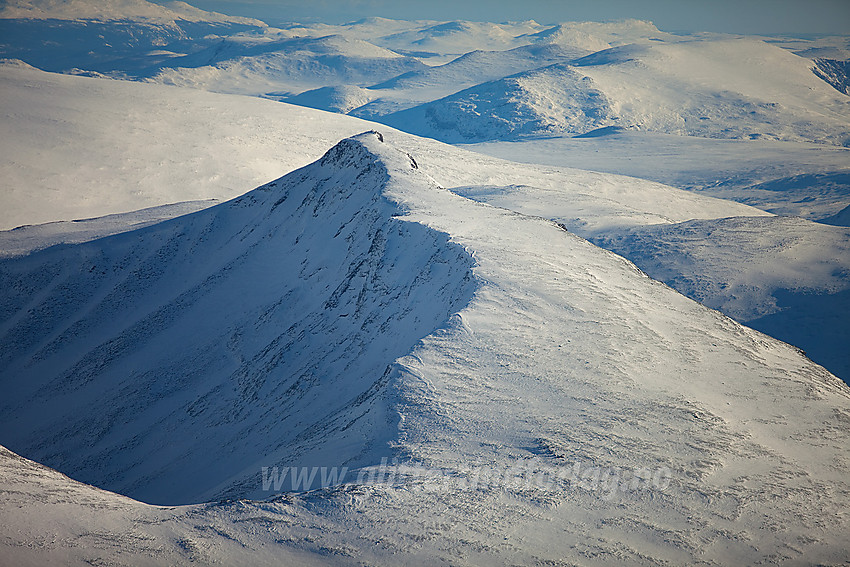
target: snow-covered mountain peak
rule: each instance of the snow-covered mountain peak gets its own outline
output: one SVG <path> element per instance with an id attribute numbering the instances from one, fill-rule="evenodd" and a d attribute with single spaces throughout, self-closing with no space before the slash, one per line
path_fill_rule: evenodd
<path id="1" fill-rule="evenodd" d="M 147 228 L 75 246 L 53 248 L 3 263 L 0 272 L 23 285 L 4 302 L 0 383 L 7 385 L 0 426 L 6 444 L 80 479 L 154 503 L 195 502 L 225 494 L 239 496 L 256 490 L 260 464 L 372 464 L 392 433 L 392 418 L 376 396 L 393 374 L 393 362 L 467 303 L 474 288 L 470 256 L 443 233 L 407 220 L 387 188 L 402 185 L 427 192 L 433 182 L 413 165 L 412 158 L 380 141 L 381 135 L 371 132 L 339 142 L 321 160 L 226 203 Z M 53 274 L 59 295 L 34 310 L 49 317 L 27 315 L 35 273 Z M 37 321 L 63 321 L 58 335 Z M 205 433 L 172 439 L 174 429 Z M 18 413 L 32 402 L 42 410 Z"/>
<path id="2" fill-rule="evenodd" d="M 384 143 L 383 135 L 377 131 L 373 130 L 342 140 L 325 154 L 319 162 L 322 166 L 333 165 L 340 168 L 352 167 L 367 170 L 377 165 L 385 168 L 389 168 L 396 172 L 411 169 L 418 169 L 415 159 L 410 155 Z"/>
<path id="3" fill-rule="evenodd" d="M 646 22 L 541 24 L 366 20 L 345 25 L 289 24 L 277 29 L 178 18 L 108 20 L 111 6 L 159 10 L 146 2 L 70 0 L 78 19 L 0 19 L 1 56 L 50 69 L 198 86 L 350 112 L 449 139 L 493 139 L 510 163 L 361 120 L 276 102 L 133 82 L 58 75 L 0 61 L 0 179 L 5 180 L 0 211 L 27 223 L 138 209 L 127 193 L 153 199 L 148 205 L 206 196 L 223 199 L 15 229 L 0 234 L 0 441 L 0 524 L 0 564 L 197 564 L 706 565 L 784 563 L 841 564 L 850 554 L 850 389 L 790 344 L 832 369 L 844 366 L 850 306 L 850 230 L 772 214 L 707 194 L 798 206 L 801 194 L 847 206 L 846 148 L 813 147 L 798 140 L 846 141 L 848 99 L 811 73 L 811 63 L 768 43 L 707 34 L 671 37 Z M 820 76 L 841 87 L 846 74 L 836 59 Z M 592 169 L 636 175 L 701 191 L 703 195 Z M 60 6 L 55 0 L 17 0 L 15 6 Z M 809 344 L 773 329 L 799 328 Z M 83 19 L 86 4 L 100 15 Z"/>

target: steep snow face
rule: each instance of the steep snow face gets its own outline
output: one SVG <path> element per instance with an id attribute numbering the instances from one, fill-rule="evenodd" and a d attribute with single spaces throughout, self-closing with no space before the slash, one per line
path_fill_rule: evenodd
<path id="1" fill-rule="evenodd" d="M 835 89 L 844 94 L 850 94 L 850 61 L 840 61 L 822 58 L 818 58 L 814 60 L 815 65 L 813 71 L 818 76 L 834 87 Z"/>
<path id="2" fill-rule="evenodd" d="M 368 465 L 393 432 L 395 420 L 375 398 L 393 374 L 393 362 L 467 303 L 473 288 L 470 257 L 444 235 L 398 217 L 404 212 L 383 197 L 388 168 L 356 138 L 339 143 L 317 163 L 227 203 L 145 229 L 76 246 L 54 248 L 0 264 L 5 288 L 2 304 L 2 386 L 4 390 L 0 435 L 9 447 L 78 478 L 149 502 L 175 504 L 246 493 L 262 463 Z M 400 153 L 394 168 L 415 168 L 413 161 Z"/>
<path id="3" fill-rule="evenodd" d="M 151 399 L 191 382 L 186 414 L 176 402 L 167 416 L 191 415 L 150 455 L 186 470 L 192 463 L 168 453 L 171 444 L 194 435 L 194 444 L 227 427 L 238 430 L 244 416 L 258 416 L 258 422 L 234 435 L 238 442 L 216 445 L 215 456 L 199 458 L 214 468 L 226 468 L 234 458 L 247 473 L 237 492 L 271 496 L 261 489 L 260 466 L 314 462 L 329 467 L 357 451 L 368 474 L 349 477 L 350 485 L 294 493 L 267 502 L 229 501 L 167 510 L 129 505 L 125 500 L 82 488 L 0 450 L 1 475 L 16 486 L 0 524 L 12 546 L 22 539 L 15 516 L 62 497 L 41 487 L 69 485 L 85 502 L 70 504 L 82 520 L 47 538 L 53 527 L 23 523 L 44 546 L 13 550 L 26 558 L 49 553 L 68 541 L 71 555 L 82 558 L 94 548 L 116 558 L 132 548 L 164 564 L 177 557 L 207 563 L 280 562 L 272 551 L 307 552 L 340 564 L 396 565 L 400 563 L 509 564 L 753 564 L 768 561 L 842 562 L 847 555 L 850 390 L 795 349 L 742 326 L 647 277 L 634 265 L 561 229 L 554 222 L 473 202 L 434 184 L 416 164 L 434 159 L 433 153 L 414 160 L 370 134 L 341 143 L 316 165 L 231 203 L 153 228 L 85 246 L 49 250 L 2 266 L 18 272 L 18 286 L 3 284 L 5 305 L 24 293 L 27 280 L 52 277 L 45 260 L 92 285 L 103 265 L 97 252 L 132 248 L 160 235 L 169 244 L 148 265 L 167 265 L 168 249 L 196 249 L 192 254 L 177 253 L 170 284 L 192 275 L 217 274 L 203 286 L 210 300 L 186 294 L 120 340 L 100 343 L 121 366 L 87 364 L 98 358 L 87 356 L 74 373 L 76 392 L 59 396 L 24 373 L 51 358 L 59 364 L 66 342 L 99 332 L 103 337 L 122 324 L 120 313 L 133 314 L 145 296 L 128 292 L 134 284 L 160 296 L 155 273 L 141 268 L 119 289 L 122 306 L 109 320 L 96 318 L 111 301 L 86 310 L 85 318 L 99 321 L 98 331 L 79 324 L 51 333 L 49 343 L 28 349 L 50 309 L 58 321 L 74 286 L 40 287 L 39 308 L 20 311 L 11 324 L 32 321 L 11 346 L 24 360 L 14 359 L 15 389 L 1 385 L 15 398 L 29 389 L 34 406 L 47 405 L 60 417 L 72 403 L 83 417 L 65 416 L 61 435 L 81 435 L 108 423 L 79 400 L 93 393 L 80 380 L 97 375 L 131 376 L 122 395 L 111 399 L 133 399 L 132 388 L 144 388 Z M 368 345 L 401 345 L 391 321 L 391 334 L 360 334 L 368 317 L 348 327 L 389 291 L 413 287 L 429 294 L 421 301 L 428 313 L 456 311 L 446 324 L 396 353 L 384 352 L 369 380 L 353 379 L 354 362 L 329 390 L 283 373 L 299 385 L 280 398 L 270 389 L 272 369 L 307 352 L 325 368 L 320 342 L 357 335 Z M 309 283 L 325 303 L 297 337 L 286 332 L 291 317 L 278 310 L 253 309 L 261 297 L 278 296 L 297 275 L 324 266 Z M 136 369 L 149 363 L 145 330 L 162 329 L 157 361 L 190 360 L 193 364 L 148 381 Z M 347 266 L 348 250 L 361 251 L 365 264 L 384 276 L 380 294 Z M 297 432 L 307 421 L 317 424 L 275 450 L 253 445 L 257 438 L 274 439 L 281 419 Z M 117 530 L 103 523 L 139 518 L 120 550 L 92 534 L 111 534 Z M 148 435 L 159 436 L 156 424 L 145 423 L 144 434 L 117 442 L 125 455 L 144 445 Z M 241 368 L 207 397 L 202 390 L 222 369 Z M 146 403 L 110 422 L 123 431 L 136 412 L 153 416 Z M 5 402 L 1 416 L 18 415 L 17 429 L 28 428 L 20 405 Z M 371 262 L 373 247 L 385 250 L 397 270 Z M 380 314 L 403 314 L 405 301 L 381 305 Z M 227 416 L 229 423 L 209 430 L 188 428 L 215 423 L 212 417 Z M 202 306 L 204 325 L 190 325 L 189 312 Z M 101 501 L 115 503 L 105 517 L 94 512 Z M 386 245 L 379 237 L 361 238 L 385 226 Z M 393 230 L 411 230 L 410 238 L 389 236 Z M 187 354 L 183 345 L 203 345 L 201 352 Z M 302 269 L 291 260 L 310 251 Z M 366 387 L 366 393 L 347 403 L 349 394 Z M 396 356 L 387 374 L 383 354 Z M 351 342 L 333 352 L 359 351 Z M 140 345 L 138 358 L 128 354 L 129 345 Z M 238 404 L 243 388 L 251 404 Z M 294 404 L 301 425 L 287 411 Z M 377 183 L 381 192 L 360 190 Z"/>

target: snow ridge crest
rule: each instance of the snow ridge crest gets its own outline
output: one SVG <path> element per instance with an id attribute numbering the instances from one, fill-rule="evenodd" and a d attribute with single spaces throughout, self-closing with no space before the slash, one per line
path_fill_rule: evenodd
<path id="1" fill-rule="evenodd" d="M 318 162 L 322 167 L 352 168 L 360 168 L 366 170 L 370 170 L 379 164 L 387 170 L 403 170 L 418 169 L 418 165 L 412 156 L 384 143 L 384 138 L 382 134 L 374 129 L 342 140 L 329 150 L 325 154 Z"/>

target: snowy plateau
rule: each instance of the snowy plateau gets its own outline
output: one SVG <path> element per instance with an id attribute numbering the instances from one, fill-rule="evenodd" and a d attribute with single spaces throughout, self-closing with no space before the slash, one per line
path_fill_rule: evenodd
<path id="1" fill-rule="evenodd" d="M 204 11 L 183 2 L 155 4 L 140 0 L 7 0 L 0 16 L 0 567 L 55 565 L 849 565 L 850 523 L 850 36 L 808 38 L 668 33 L 645 21 L 538 23 L 366 19 L 345 24 L 274 23 Z"/>

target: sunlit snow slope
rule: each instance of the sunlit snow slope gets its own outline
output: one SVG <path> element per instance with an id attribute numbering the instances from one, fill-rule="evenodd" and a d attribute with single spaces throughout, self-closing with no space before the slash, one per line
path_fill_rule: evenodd
<path id="1" fill-rule="evenodd" d="M 412 467 L 368 487 L 360 483 L 288 496 L 270 502 L 234 501 L 160 511 L 97 492 L 62 506 L 77 511 L 86 529 L 14 522 L 15 516 L 45 511 L 37 494 L 46 474 L 55 487 L 68 482 L 40 471 L 34 480 L 21 476 L 14 455 L 3 453 L 3 485 L 12 487 L 14 507 L 4 505 L 3 546 L 34 562 L 62 548 L 75 561 L 116 558 L 135 549 L 160 565 L 181 557 L 202 561 L 275 563 L 271 549 L 312 553 L 331 564 L 445 563 L 479 565 L 561 562 L 590 565 L 676 563 L 730 564 L 783 561 L 838 563 L 847 556 L 850 390 L 788 345 L 752 331 L 648 278 L 630 263 L 542 219 L 470 201 L 435 184 L 411 157 L 369 133 L 341 142 L 317 163 L 226 204 L 138 231 L 82 245 L 54 248 L 0 264 L 3 275 L 3 444 L 75 476 L 156 500 L 189 501 L 221 494 L 263 498 L 261 467 L 307 464 L 360 467 L 389 462 Z M 91 534 L 112 533 L 127 517 L 135 518 L 121 548 Z M 643 482 L 641 471 L 667 471 L 668 484 Z M 93 500 L 114 502 L 113 511 L 99 520 Z"/>
<path id="2" fill-rule="evenodd" d="M 665 188 L 671 193 L 665 199 L 660 191 L 648 192 L 649 186 L 634 182 L 612 187 L 606 195 L 600 189 L 578 192 L 568 184 L 537 184 L 529 174 L 529 183 L 521 185 L 506 183 L 454 188 L 469 198 L 525 214 L 538 215 L 563 224 L 572 231 L 635 262 L 643 270 L 686 295 L 766 333 L 804 349 L 813 359 L 850 383 L 845 345 L 850 337 L 850 303 L 846 300 L 850 284 L 850 235 L 847 228 L 808 221 L 801 218 L 763 215 L 751 207 L 733 211 L 728 201 L 712 200 L 701 205 L 681 197 L 697 195 Z M 656 213 L 644 214 L 624 208 L 607 207 L 603 197 L 616 197 L 624 204 Z M 806 159 L 792 148 L 773 154 Z"/>
<path id="3" fill-rule="evenodd" d="M 0 96 L 9 111 L 0 115 L 0 229 L 6 230 L 25 224 L 71 220 L 124 212 L 181 201 L 205 199 L 229 199 L 319 158 L 335 141 L 370 128 L 369 122 L 249 97 L 239 97 L 155 85 L 44 73 L 18 62 L 0 63 Z"/>

